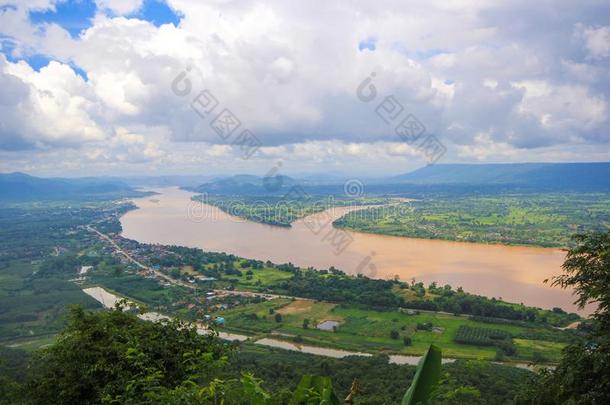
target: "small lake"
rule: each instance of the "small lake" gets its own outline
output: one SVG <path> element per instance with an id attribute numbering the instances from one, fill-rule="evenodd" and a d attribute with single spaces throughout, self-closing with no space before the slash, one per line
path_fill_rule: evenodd
<path id="1" fill-rule="evenodd" d="M 316 326 L 317 329 L 322 330 L 331 331 L 335 328 L 339 326 L 339 322 L 331 320 L 327 320 L 320 323 Z"/>
<path id="2" fill-rule="evenodd" d="M 353 241 L 338 254 L 326 232 L 313 232 L 311 225 L 319 217 L 337 219 L 354 207 L 334 208 L 330 213 L 320 213 L 295 222 L 292 227 L 277 227 L 249 221 L 229 215 L 215 207 L 191 201 L 193 194 L 176 188 L 158 189 L 159 195 L 133 200 L 139 209 L 128 212 L 121 219 L 124 237 L 142 242 L 195 247 L 210 251 L 225 252 L 248 258 L 284 263 L 290 262 L 303 267 L 312 266 L 320 270 L 333 266 L 351 274 L 361 274 L 377 278 L 399 277 L 403 281 L 419 280 L 426 284 L 435 281 L 442 285 L 462 286 L 468 292 L 544 308 L 560 307 L 569 311 L 576 311 L 571 292 L 543 284 L 544 280 L 560 273 L 565 254 L 562 250 L 536 247 L 510 246 L 431 240 L 348 232 Z"/>

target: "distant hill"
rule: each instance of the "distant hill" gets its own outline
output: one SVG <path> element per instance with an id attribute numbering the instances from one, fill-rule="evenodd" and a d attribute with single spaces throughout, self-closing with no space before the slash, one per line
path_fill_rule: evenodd
<path id="1" fill-rule="evenodd" d="M 157 175 L 155 176 L 137 176 L 115 177 L 108 177 L 107 180 L 111 180 L 123 183 L 133 187 L 142 187 L 146 188 L 151 187 L 153 188 L 158 187 L 172 187 L 176 186 L 181 187 L 195 187 L 203 183 L 211 180 L 214 176 L 198 175 Z"/>
<path id="2" fill-rule="evenodd" d="M 216 194 L 269 194 L 280 193 L 287 190 L 295 184 L 303 184 L 288 176 L 280 175 L 266 178 L 258 176 L 241 174 L 229 177 L 213 179 L 193 189 L 198 192 L 206 192 Z"/>
<path id="3" fill-rule="evenodd" d="M 139 193 L 135 191 L 128 185 L 120 181 L 100 178 L 77 178 L 73 179 L 59 178 L 42 178 L 29 175 L 22 173 L 14 172 L 16 173 L 0 173 L 0 200 L 7 201 L 52 200 L 58 200 L 98 198 L 105 196 L 112 197 L 138 195 Z"/>
<path id="4" fill-rule="evenodd" d="M 369 195 L 382 194 L 420 196 L 426 195 L 487 194 L 522 192 L 528 193 L 573 191 L 580 192 L 610 192 L 610 161 L 599 163 L 518 163 L 496 164 L 440 164 L 429 166 L 398 176 L 364 180 L 366 191 Z M 287 176 L 278 176 L 267 179 L 263 177 L 243 174 L 227 177 L 215 178 L 196 187 L 189 187 L 190 191 L 227 195 L 267 195 L 284 194 L 292 187 L 297 184 L 310 194 L 331 194 L 340 195 L 344 193 L 343 180 L 329 176 L 325 180 L 323 175 L 312 175 L 297 179 Z"/>
<path id="5" fill-rule="evenodd" d="M 508 185 L 538 187 L 545 189 L 581 189 L 610 190 L 610 162 L 601 162 L 599 163 L 527 163 L 493 164 L 439 164 L 422 168 L 412 172 L 391 178 L 388 182 L 434 185 L 443 184 L 499 185 Z"/>

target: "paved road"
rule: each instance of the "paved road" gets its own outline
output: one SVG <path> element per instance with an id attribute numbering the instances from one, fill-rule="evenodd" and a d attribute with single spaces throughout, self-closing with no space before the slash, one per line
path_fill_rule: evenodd
<path id="1" fill-rule="evenodd" d="M 314 299 L 298 297 L 286 295 L 282 295 L 256 292 L 246 291 L 234 290 L 214 289 L 213 291 L 220 294 L 230 295 L 234 295 L 250 297 L 254 297 L 259 296 L 268 299 L 283 298 L 288 299 L 292 299 L 310 301 L 315 301 Z"/>
<path id="2" fill-rule="evenodd" d="M 154 273 L 158 277 L 168 282 L 188 288 L 192 289 L 196 289 L 197 287 L 188 283 L 173 278 L 161 272 L 143 264 L 131 256 L 128 252 L 123 249 L 113 240 L 107 235 L 102 233 L 96 229 L 90 226 L 87 226 L 87 229 L 97 234 L 101 238 L 108 242 L 114 247 L 116 251 L 120 253 L 129 260 L 136 265 L 142 269 Z"/>

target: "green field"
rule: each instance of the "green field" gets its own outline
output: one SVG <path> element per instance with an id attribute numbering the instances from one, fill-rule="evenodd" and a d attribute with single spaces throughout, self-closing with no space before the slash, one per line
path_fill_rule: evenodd
<path id="1" fill-rule="evenodd" d="M 405 204 L 401 210 L 389 210 L 385 208 L 371 208 L 363 211 L 350 213 L 334 222 L 336 226 L 363 232 L 429 239 L 441 239 L 458 241 L 556 247 L 565 247 L 569 245 L 570 237 L 575 233 L 593 230 L 604 231 L 610 228 L 610 195 L 601 193 L 557 194 L 516 194 L 485 196 L 457 196 L 449 198 L 425 198 Z"/>
<path id="2" fill-rule="evenodd" d="M 274 268 L 265 267 L 252 271 L 246 270 L 242 270 L 242 276 L 228 278 L 225 280 L 236 287 L 234 288 L 254 291 L 261 291 L 269 286 L 288 279 L 292 277 L 291 274 Z M 217 287 L 222 287 L 223 283 L 217 283 Z"/>

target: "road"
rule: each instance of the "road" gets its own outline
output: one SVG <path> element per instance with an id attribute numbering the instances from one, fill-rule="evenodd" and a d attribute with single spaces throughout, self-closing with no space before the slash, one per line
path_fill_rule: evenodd
<path id="1" fill-rule="evenodd" d="M 279 298 L 300 300 L 311 301 L 315 301 L 314 299 L 283 295 L 274 294 L 255 292 L 249 291 L 231 290 L 217 289 L 212 290 L 216 293 L 226 295 L 232 295 L 250 297 L 262 297 L 266 299 L 274 299 Z"/>
<path id="2" fill-rule="evenodd" d="M 138 261 L 125 250 L 118 245 L 114 240 L 107 235 L 88 225 L 87 229 L 92 232 L 96 233 L 99 237 L 111 244 L 117 252 L 118 252 L 141 269 L 152 272 L 158 277 L 168 282 L 188 288 L 196 290 L 197 286 L 175 279 Z M 269 299 L 281 298 L 294 299 L 313 301 L 312 299 L 283 295 L 253 292 L 247 291 L 231 290 L 215 289 L 214 292 L 218 294 L 229 295 L 247 296 L 252 297 L 257 296 Z"/>
<path id="3" fill-rule="evenodd" d="M 144 270 L 152 272 L 155 276 L 168 282 L 174 284 L 182 286 L 188 288 L 192 289 L 196 289 L 197 287 L 188 283 L 173 278 L 161 272 L 143 264 L 131 256 L 128 252 L 123 249 L 111 238 L 107 235 L 99 231 L 91 226 L 87 225 L 86 228 L 90 231 L 96 233 L 99 237 L 108 242 L 115 248 L 115 250 L 121 254 L 130 261 L 140 268 Z"/>

